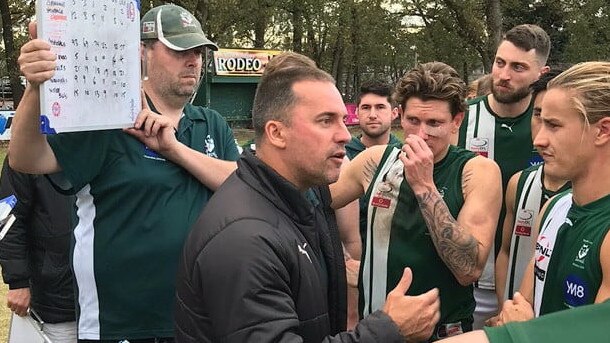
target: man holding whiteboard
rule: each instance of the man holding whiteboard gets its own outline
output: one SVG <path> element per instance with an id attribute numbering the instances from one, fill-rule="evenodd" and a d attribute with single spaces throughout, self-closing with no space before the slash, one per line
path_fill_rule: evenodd
<path id="1" fill-rule="evenodd" d="M 11 166 L 20 171 L 42 174 L 62 171 L 77 199 L 73 264 L 77 286 L 79 341 L 173 342 L 173 310 L 176 268 L 184 240 L 190 227 L 213 192 L 234 169 L 238 154 L 233 135 L 227 124 L 217 112 L 187 103 L 199 83 L 204 48 L 217 49 L 216 45 L 206 38 L 198 21 L 186 9 L 173 5 L 164 5 L 152 9 L 142 17 L 142 59 L 147 75 L 143 83 L 143 109 L 131 129 L 58 134 L 46 137 L 40 133 L 40 85 L 51 78 L 55 72 L 56 58 L 47 42 L 34 38 L 22 47 L 19 62 L 21 70 L 29 83 L 15 116 L 10 146 Z M 30 26 L 31 35 L 36 38 L 35 30 Z"/>

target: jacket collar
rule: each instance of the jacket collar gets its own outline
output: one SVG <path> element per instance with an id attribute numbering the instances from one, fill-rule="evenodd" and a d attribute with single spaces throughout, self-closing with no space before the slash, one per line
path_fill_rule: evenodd
<path id="1" fill-rule="evenodd" d="M 305 194 L 296 188 L 295 186 L 246 149 L 238 162 L 237 176 L 258 192 L 272 203 L 280 210 L 296 222 L 302 225 L 311 225 L 315 219 L 314 216 L 314 208 L 311 202 L 306 198 Z"/>

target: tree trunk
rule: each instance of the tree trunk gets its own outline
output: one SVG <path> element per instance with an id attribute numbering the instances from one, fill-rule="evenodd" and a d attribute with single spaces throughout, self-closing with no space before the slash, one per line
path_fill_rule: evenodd
<path id="1" fill-rule="evenodd" d="M 210 5 L 209 0 L 201 0 L 197 2 L 197 11 L 199 14 L 199 19 L 203 27 L 207 26 L 207 22 L 209 15 L 209 9 Z"/>
<path id="2" fill-rule="evenodd" d="M 257 15 L 255 21 L 254 34 L 255 32 L 254 47 L 256 49 L 264 49 L 265 45 L 265 36 L 267 25 L 267 19 L 266 12 L 270 9 L 265 7 L 259 12 L 262 14 Z"/>
<path id="3" fill-rule="evenodd" d="M 16 53 L 14 45 L 12 26 L 12 20 L 8 0 L 0 0 L 0 12 L 2 20 L 3 39 L 5 50 L 5 61 L 7 68 L 8 75 L 10 80 L 12 90 L 14 109 L 18 105 L 23 95 L 23 87 L 19 78 L 20 73 L 17 62 Z"/>
<path id="4" fill-rule="evenodd" d="M 332 57 L 333 57 L 331 67 L 331 74 L 335 79 L 339 83 L 340 74 L 339 74 L 342 70 L 343 57 L 344 49 L 343 34 L 341 29 L 340 34 L 333 46 L 333 50 Z"/>
<path id="5" fill-rule="evenodd" d="M 361 35 L 360 29 L 357 24 L 359 21 L 359 16 L 358 9 L 353 1 L 350 1 L 350 13 L 351 39 L 352 59 L 348 76 L 346 80 L 345 94 L 350 98 L 360 86 L 361 60 L 360 48 L 362 44 L 360 35 Z"/>
<path id="6" fill-rule="evenodd" d="M 301 5 L 299 1 L 293 0 L 292 14 L 293 36 L 292 48 L 294 52 L 300 53 L 302 52 L 303 30 L 303 17 Z"/>
<path id="7" fill-rule="evenodd" d="M 491 71 L 492 62 L 496 52 L 497 47 L 502 37 L 502 17 L 500 1 L 498 0 L 485 0 L 486 21 L 488 36 L 486 47 L 486 56 L 482 56 L 484 68 L 486 73 L 492 72 Z"/>

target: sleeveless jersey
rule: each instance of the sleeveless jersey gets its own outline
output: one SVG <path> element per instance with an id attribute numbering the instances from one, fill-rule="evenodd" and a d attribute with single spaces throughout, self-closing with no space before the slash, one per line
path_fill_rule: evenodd
<path id="1" fill-rule="evenodd" d="M 356 137 L 352 137 L 351 141 L 345 145 L 346 153 L 349 160 L 353 160 L 357 155 L 366 149 L 366 147 L 361 141 L 362 134 Z M 359 202 L 360 218 L 359 216 L 360 231 L 366 230 L 368 200 L 365 195 L 359 198 Z M 388 145 L 392 145 L 398 147 L 402 146 L 403 142 L 397 138 L 394 134 L 390 134 Z"/>
<path id="2" fill-rule="evenodd" d="M 602 281 L 602 273 L 600 259 L 601 246 L 610 228 L 610 194 L 602 198 L 583 206 L 572 205 L 568 213 L 566 223 L 559 230 L 553 251 L 560 252 L 553 255 L 548 266 L 547 276 L 543 291 L 540 309 L 540 315 L 580 306 L 594 303 L 596 297 Z"/>
<path id="3" fill-rule="evenodd" d="M 542 164 L 525 169 L 518 178 L 516 194 L 515 198 L 516 202 L 513 211 L 515 214 L 515 219 L 512 230 L 506 282 L 504 296 L 504 300 L 511 299 L 514 292 L 518 290 L 522 280 L 525 271 L 531 260 L 535 248 L 536 236 L 531 234 L 540 210 L 546 201 L 555 195 L 569 189 L 570 183 L 568 182 L 557 191 L 552 191 L 545 189 L 543 181 L 543 169 Z"/>
<path id="4" fill-rule="evenodd" d="M 418 295 L 436 287 L 440 289 L 441 303 L 441 318 L 439 324 L 458 322 L 471 317 L 475 306 L 471 285 L 462 287 L 438 255 L 429 233 L 414 193 L 404 178 L 404 166 L 399 157 L 400 149 L 389 146 L 385 151 L 376 174 L 367 191 L 369 202 L 366 232 L 361 232 L 363 240 L 363 258 L 361 266 L 360 295 L 360 312 L 365 316 L 382 307 L 388 292 L 394 288 L 402 276 L 404 267 L 412 268 L 414 279 L 407 294 Z M 433 174 L 435 185 L 448 207 L 452 216 L 456 219 L 464 202 L 462 191 L 462 173 L 465 163 L 477 155 L 455 146 L 450 146 L 447 156 L 441 161 L 435 164 Z"/>
<path id="5" fill-rule="evenodd" d="M 542 160 L 533 146 L 531 136 L 531 124 L 532 104 L 527 108 L 525 112 L 514 118 L 502 118 L 496 115 L 491 109 L 486 95 L 472 100 L 468 102 L 468 110 L 460 128 L 458 146 L 465 148 L 485 157 L 492 159 L 499 165 L 501 171 L 503 189 L 505 190 L 510 177 L 519 171 L 534 165 L 540 164 Z M 490 253 L 484 270 L 476 286 L 485 289 L 495 289 L 494 272 L 494 262 L 501 244 L 501 230 L 505 214 L 505 206 L 501 210 L 496 233 L 493 249 Z"/>
<path id="6" fill-rule="evenodd" d="M 568 191 L 551 200 L 540 222 L 540 228 L 535 250 L 534 283 L 534 311 L 536 316 L 539 316 L 540 306 L 545 283 L 547 278 L 548 268 L 556 240 L 557 235 L 562 226 L 568 225 L 567 215 L 569 210 L 572 205 L 572 194 Z"/>

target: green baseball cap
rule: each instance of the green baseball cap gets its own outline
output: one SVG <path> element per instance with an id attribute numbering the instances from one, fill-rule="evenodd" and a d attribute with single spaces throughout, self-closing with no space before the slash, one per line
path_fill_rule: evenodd
<path id="1" fill-rule="evenodd" d="M 200 22 L 189 12 L 185 9 L 177 5 L 169 4 L 155 7 L 148 11 L 141 19 L 141 40 L 153 39 L 157 39 L 170 49 L 177 51 L 182 51 L 201 46 L 205 46 L 213 50 L 218 50 L 218 46 L 208 39 L 203 32 Z"/>

